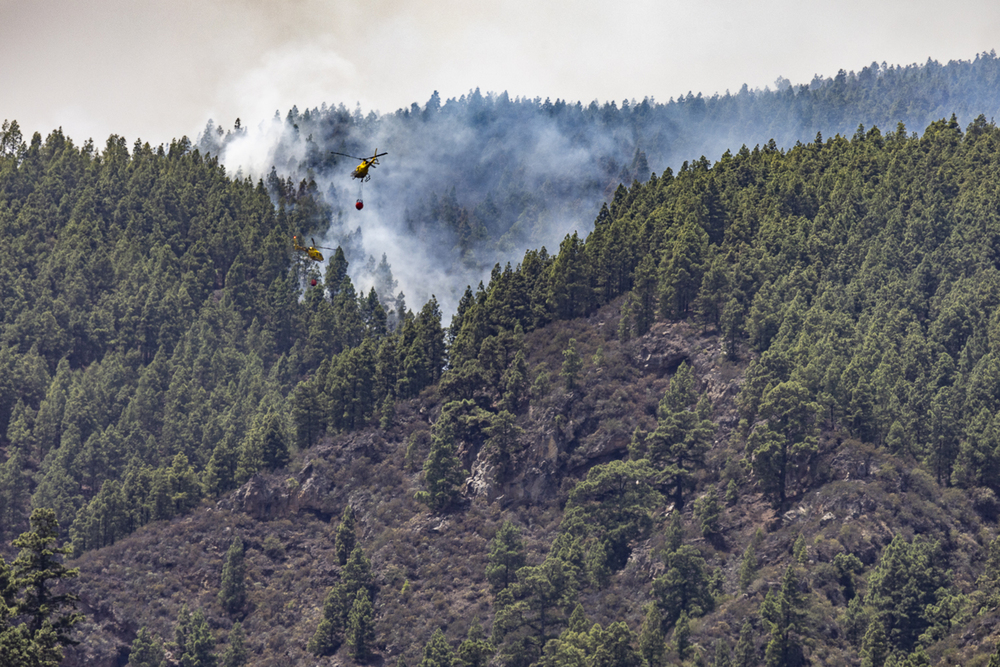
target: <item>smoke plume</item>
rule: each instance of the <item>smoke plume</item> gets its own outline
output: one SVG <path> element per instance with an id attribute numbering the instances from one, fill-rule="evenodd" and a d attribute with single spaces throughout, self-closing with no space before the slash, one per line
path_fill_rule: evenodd
<path id="1" fill-rule="evenodd" d="M 988 120 L 1000 112 L 1000 91 L 991 83 L 1000 78 L 1000 62 L 992 52 L 968 61 L 898 67 L 879 64 L 798 85 L 778 76 L 774 90 L 748 90 L 707 97 L 691 93 L 661 104 L 650 98 L 600 104 L 516 98 L 473 90 L 457 99 L 441 100 L 436 92 L 425 102 L 387 114 L 327 105 L 301 111 L 296 107 L 253 128 L 239 127 L 225 132 L 210 122 L 199 139 L 199 148 L 218 155 L 230 171 L 262 178 L 273 172 L 284 178 L 314 180 L 333 214 L 322 229 L 312 230 L 325 246 L 343 246 L 351 265 L 349 272 L 359 291 L 375 286 L 375 270 L 384 256 L 408 304 L 417 308 L 435 294 L 446 316 L 453 312 L 465 288 L 487 281 L 494 264 L 517 263 L 526 250 L 545 246 L 552 253 L 567 233 L 588 233 L 602 204 L 612 199 L 618 185 L 646 181 L 651 172 L 682 171 L 690 161 L 713 162 L 729 151 L 774 142 L 780 149 L 836 134 L 853 135 L 859 126 L 896 130 L 898 122 L 920 132 L 930 122 L 955 114 L 963 125 L 982 113 Z M 364 185 L 349 177 L 358 161 L 332 154 L 337 151 L 362 159 L 377 150 L 387 152 Z M 379 294 L 390 306 L 397 295 Z M 355 200 L 363 199 L 363 210 L 355 210 Z"/>

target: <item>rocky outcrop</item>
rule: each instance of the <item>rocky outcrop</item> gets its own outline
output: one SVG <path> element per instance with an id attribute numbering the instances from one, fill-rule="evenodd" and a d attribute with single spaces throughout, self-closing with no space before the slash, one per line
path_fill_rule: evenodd
<path id="1" fill-rule="evenodd" d="M 333 517 L 343 509 L 336 503 L 332 494 L 335 484 L 324 468 L 309 463 L 298 474 L 291 478 L 268 474 L 257 474 L 232 494 L 219 501 L 217 505 L 220 509 L 243 512 L 258 520 L 271 520 L 289 517 L 299 512 L 306 511 L 325 517 Z"/>
<path id="2" fill-rule="evenodd" d="M 287 493 L 283 493 L 263 475 L 255 475 L 228 498 L 219 502 L 220 508 L 241 511 L 258 520 L 267 520 L 287 516 L 291 505 L 291 496 Z"/>
<path id="3" fill-rule="evenodd" d="M 714 418 L 719 425 L 728 429 L 739 423 L 735 400 L 743 380 L 742 366 L 727 358 L 723 351 L 720 338 L 717 333 L 705 333 L 701 328 L 684 321 L 674 322 L 657 322 L 648 334 L 628 344 L 626 350 L 632 364 L 645 373 L 660 376 L 670 375 L 685 361 L 691 366 L 703 392 L 707 395 L 713 406 Z"/>
<path id="4" fill-rule="evenodd" d="M 558 487 L 553 467 L 548 461 L 543 460 L 537 465 L 533 465 L 522 471 L 513 478 L 502 483 L 497 481 L 495 468 L 480 457 L 473 466 L 472 475 L 466 480 L 463 491 L 466 496 L 484 498 L 490 502 L 497 502 L 503 506 L 507 506 L 535 502 L 553 493 Z"/>

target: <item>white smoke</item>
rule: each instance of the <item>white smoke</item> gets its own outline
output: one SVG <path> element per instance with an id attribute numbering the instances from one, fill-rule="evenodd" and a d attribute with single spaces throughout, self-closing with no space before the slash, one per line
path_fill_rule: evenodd
<path id="1" fill-rule="evenodd" d="M 334 211 L 320 246 L 351 245 L 349 273 L 359 292 L 365 292 L 375 284 L 370 268 L 385 255 L 408 306 L 415 310 L 435 295 L 447 320 L 466 289 L 488 281 L 494 263 L 517 265 L 526 250 L 546 246 L 552 251 L 566 234 L 591 228 L 607 184 L 600 181 L 599 156 L 618 151 L 610 137 L 589 137 L 587 143 L 562 131 L 555 123 L 532 112 L 513 128 L 472 127 L 456 100 L 447 100 L 428 122 L 393 115 L 362 114 L 360 107 L 349 113 L 346 108 L 305 110 L 292 118 L 275 118 L 228 137 L 222 144 L 220 158 L 228 171 L 263 179 L 274 168 L 280 177 L 313 178 Z M 409 218 L 436 197 L 446 197 L 456 186 L 460 192 L 457 204 L 470 212 L 500 182 L 538 199 L 536 204 L 515 212 L 521 216 L 501 239 L 487 239 L 463 252 L 454 235 L 446 231 L 408 228 Z M 371 180 L 363 185 L 349 176 L 358 162 L 330 155 L 332 150 L 362 158 L 377 150 L 389 153 L 370 172 Z M 313 136 L 324 127 L 317 117 L 342 112 L 353 117 L 342 137 Z M 580 183 L 598 183 L 581 198 Z M 359 196 L 365 204 L 359 212 L 354 205 Z M 424 115 L 426 105 L 409 111 Z M 323 168 L 306 168 L 319 160 Z M 380 294 L 384 301 L 396 295 Z"/>

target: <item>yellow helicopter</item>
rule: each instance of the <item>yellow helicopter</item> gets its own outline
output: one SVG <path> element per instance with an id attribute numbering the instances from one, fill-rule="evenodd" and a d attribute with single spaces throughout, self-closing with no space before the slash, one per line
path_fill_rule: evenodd
<path id="1" fill-rule="evenodd" d="M 379 165 L 378 158 L 388 154 L 386 152 L 378 153 L 377 148 L 371 158 L 360 158 L 346 154 L 337 152 L 330 152 L 333 154 L 352 158 L 361 162 L 353 171 L 351 175 L 353 179 L 359 179 L 363 182 L 367 182 L 371 177 L 369 173 L 369 169 Z"/>
<path id="2" fill-rule="evenodd" d="M 304 253 L 312 260 L 318 262 L 324 261 L 324 256 L 320 253 L 318 248 L 330 250 L 334 250 L 335 249 L 315 246 L 315 241 L 311 238 L 312 245 L 308 246 L 304 246 L 299 244 L 297 236 L 293 236 L 293 249 Z"/>

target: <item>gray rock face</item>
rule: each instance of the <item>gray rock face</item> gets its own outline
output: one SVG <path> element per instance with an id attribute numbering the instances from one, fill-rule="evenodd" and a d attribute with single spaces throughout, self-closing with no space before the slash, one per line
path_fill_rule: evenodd
<path id="1" fill-rule="evenodd" d="M 266 520 L 286 516 L 291 506 L 291 498 L 288 494 L 282 493 L 262 475 L 255 475 L 231 496 L 232 507 L 226 508 L 244 512 L 257 520 Z"/>
<path id="2" fill-rule="evenodd" d="M 743 380 L 743 375 L 736 364 L 726 359 L 718 334 L 704 334 L 688 322 L 658 322 L 647 335 L 629 344 L 632 363 L 646 373 L 662 376 L 671 374 L 683 363 L 688 363 L 692 368 L 700 386 L 699 390 L 707 395 L 713 406 L 714 418 L 721 427 L 732 428 L 738 421 L 735 400 Z"/>

